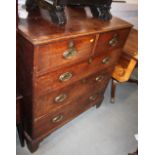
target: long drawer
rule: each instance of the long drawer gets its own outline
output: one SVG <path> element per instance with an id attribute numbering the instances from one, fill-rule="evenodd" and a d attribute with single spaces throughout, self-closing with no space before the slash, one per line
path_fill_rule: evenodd
<path id="1" fill-rule="evenodd" d="M 102 70 L 107 69 L 112 66 L 114 66 L 114 65 L 118 58 L 121 51 L 122 50 L 118 49 L 117 50 L 106 52 L 106 54 L 104 56 L 102 55 L 92 58 L 87 61 L 84 62 L 77 65 L 72 66 L 67 68 L 63 68 L 57 71 L 49 73 L 49 74 L 36 78 L 34 86 L 34 90 L 35 96 L 40 96 L 47 93 L 54 91 L 69 85 L 73 83 L 90 75 Z"/>
<path id="2" fill-rule="evenodd" d="M 73 102 L 77 100 L 84 95 L 86 96 L 90 94 L 95 90 L 97 90 L 99 91 L 104 89 L 108 82 L 110 77 L 113 70 L 113 67 L 111 67 L 107 69 L 96 73 L 83 79 L 76 82 L 75 83 L 68 86 L 58 90 L 39 97 L 37 98 L 36 96 L 35 100 L 34 104 L 35 104 L 34 114 L 35 118 L 38 118 L 48 113 L 54 109 L 59 108 L 59 107 Z"/>
<path id="3" fill-rule="evenodd" d="M 38 120 L 33 123 L 33 127 L 32 136 L 33 138 L 37 138 L 37 137 L 46 135 L 52 132 L 58 128 L 62 126 L 66 123 L 68 122 L 89 108 L 98 103 L 103 99 L 103 91 L 98 92 L 94 92 L 94 91 L 88 96 L 84 96 L 80 98 L 71 104 L 70 105 L 66 105 L 57 109 L 53 109 L 53 111 L 45 117 Z"/>

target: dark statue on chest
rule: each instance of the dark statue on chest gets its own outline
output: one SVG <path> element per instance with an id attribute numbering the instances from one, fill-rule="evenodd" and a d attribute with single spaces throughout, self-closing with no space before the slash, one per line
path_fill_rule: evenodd
<path id="1" fill-rule="evenodd" d="M 91 12 L 93 16 L 104 21 L 110 20 L 112 17 L 110 11 L 112 0 L 27 0 L 26 3 L 26 8 L 28 11 L 32 11 L 40 7 L 45 9 L 48 10 L 52 21 L 56 24 L 60 25 L 64 25 L 66 22 L 66 18 L 64 10 L 65 5 L 66 6 L 83 7 L 87 6 L 90 7 Z"/>

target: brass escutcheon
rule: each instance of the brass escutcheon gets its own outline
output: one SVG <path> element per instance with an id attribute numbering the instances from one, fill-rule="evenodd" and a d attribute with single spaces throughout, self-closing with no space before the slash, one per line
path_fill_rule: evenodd
<path id="1" fill-rule="evenodd" d="M 93 59 L 91 58 L 89 58 L 88 62 L 90 65 L 93 61 Z"/>

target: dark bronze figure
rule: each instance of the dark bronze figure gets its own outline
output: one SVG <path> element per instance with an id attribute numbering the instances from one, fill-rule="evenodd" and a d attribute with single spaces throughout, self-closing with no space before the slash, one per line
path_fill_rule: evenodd
<path id="1" fill-rule="evenodd" d="M 39 8 L 37 7 L 41 7 L 44 8 L 48 10 L 50 15 L 53 22 L 59 25 L 64 25 L 66 22 L 66 17 L 64 11 L 64 7 L 67 6 L 80 6 L 84 7 L 85 6 L 89 6 L 93 16 L 102 20 L 106 21 L 111 19 L 112 17 L 110 11 L 112 0 L 27 0 L 26 2 L 26 6 L 27 10 L 33 10 Z"/>

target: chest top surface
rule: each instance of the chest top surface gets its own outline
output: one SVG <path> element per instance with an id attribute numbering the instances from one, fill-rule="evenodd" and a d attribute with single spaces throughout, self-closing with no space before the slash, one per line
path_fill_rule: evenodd
<path id="1" fill-rule="evenodd" d="M 69 8 L 65 8 L 65 10 L 67 18 L 67 24 L 64 26 L 60 26 L 54 25 L 51 21 L 51 19 L 48 12 L 44 10 L 40 10 L 31 12 L 29 12 L 27 18 L 23 19 L 19 17 L 18 22 L 18 32 L 33 44 L 35 45 L 40 44 L 47 43 L 51 41 L 68 38 L 97 33 L 104 32 L 112 30 L 130 27 L 133 26 L 127 22 L 120 19 L 116 17 L 114 17 L 109 21 L 104 22 L 100 20 L 93 18 L 86 14 L 87 13 L 83 10 L 85 9 Z"/>

